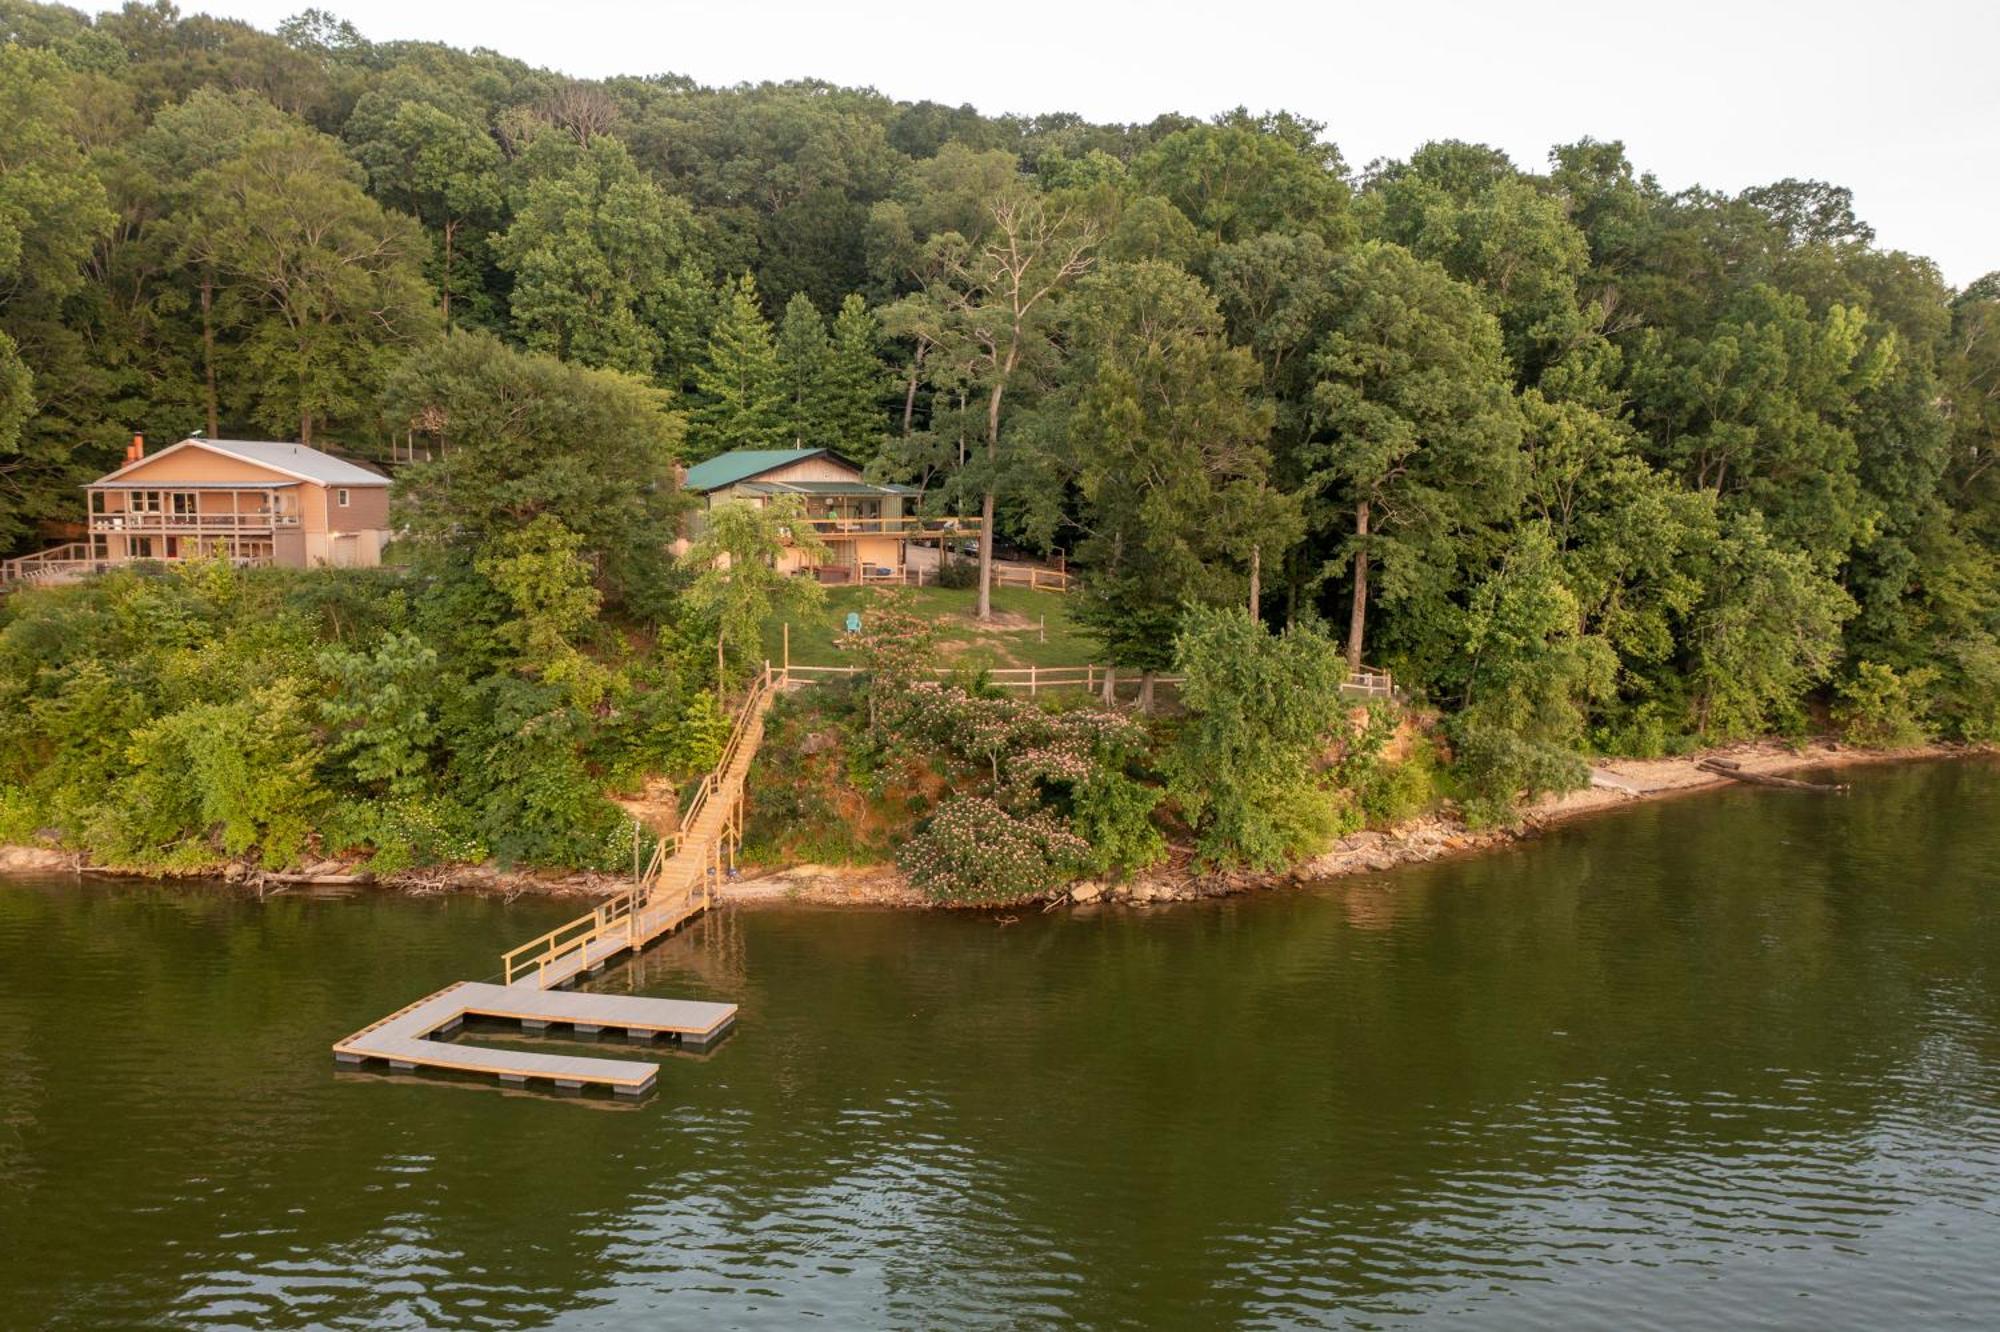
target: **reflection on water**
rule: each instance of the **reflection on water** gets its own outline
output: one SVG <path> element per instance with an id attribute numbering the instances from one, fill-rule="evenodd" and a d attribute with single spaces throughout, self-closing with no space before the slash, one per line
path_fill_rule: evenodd
<path id="1" fill-rule="evenodd" d="M 1987 1320 L 2000 1289 L 2000 917 L 2000 766 L 1972 762 L 1862 771 L 1843 800 L 1737 790 L 1595 819 L 1517 851 L 1292 892 L 1151 911 L 1020 918 L 765 909 L 717 915 L 597 985 L 742 1004 L 738 1034 L 705 1059 L 662 1052 L 661 1093 L 635 1108 L 419 1076 L 336 1073 L 330 1041 L 446 981 L 488 975 L 500 949 L 569 915 L 567 904 L 452 898 L 242 899 L 228 892 L 51 881 L 0 887 L 0 1323 L 9 1326 L 477 1327 L 838 1326 L 1372 1326 L 1464 1313 L 1483 1326 L 1878 1326 Z"/>

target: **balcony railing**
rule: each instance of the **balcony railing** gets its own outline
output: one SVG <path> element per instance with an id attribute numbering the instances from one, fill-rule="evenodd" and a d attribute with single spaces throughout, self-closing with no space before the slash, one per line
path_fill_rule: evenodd
<path id="1" fill-rule="evenodd" d="M 957 535 L 976 536 L 981 524 L 980 518 L 940 517 L 835 517 L 803 519 L 803 525 L 823 539 L 871 535 L 942 537 Z"/>
<path id="2" fill-rule="evenodd" d="M 96 533 L 174 534 L 212 534 L 267 533 L 276 528 L 298 527 L 300 521 L 299 514 L 278 512 L 212 513 L 180 513 L 145 511 L 94 513 L 90 517 L 90 530 Z"/>

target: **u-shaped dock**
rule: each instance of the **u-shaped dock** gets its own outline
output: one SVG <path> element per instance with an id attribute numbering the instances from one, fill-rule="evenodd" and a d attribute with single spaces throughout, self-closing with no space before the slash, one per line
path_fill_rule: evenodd
<path id="1" fill-rule="evenodd" d="M 336 1060 L 354 1066 L 378 1058 L 399 1069 L 430 1068 L 494 1075 L 507 1084 L 545 1080 L 564 1090 L 601 1085 L 620 1095 L 641 1096 L 655 1087 L 659 1065 L 631 1060 L 521 1052 L 437 1039 L 456 1032 L 468 1017 L 514 1020 L 532 1032 L 560 1026 L 585 1036 L 620 1030 L 632 1040 L 670 1039 L 685 1050 L 706 1050 L 729 1034 L 738 1009 L 734 1004 L 584 993 L 461 981 L 412 1004 L 334 1045 Z"/>

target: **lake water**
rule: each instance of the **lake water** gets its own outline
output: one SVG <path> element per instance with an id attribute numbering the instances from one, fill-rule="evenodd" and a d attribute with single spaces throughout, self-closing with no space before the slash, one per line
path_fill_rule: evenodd
<path id="1" fill-rule="evenodd" d="M 1289 892 L 1143 911 L 993 916 L 771 908 L 718 913 L 595 987 L 739 1002 L 737 1034 L 706 1058 L 664 1052 L 659 1094 L 636 1106 L 424 1076 L 335 1072 L 330 1042 L 450 980 L 490 976 L 499 952 L 573 913 L 573 904 L 450 897 L 245 898 L 230 891 L 56 880 L 0 885 L 0 1327 L 48 1327 L 1177 1327 L 1400 1326 L 1454 1313 L 1470 1327 L 1906 1327 L 2000 1319 L 2000 764 L 1979 760 L 1856 771 L 1844 798 L 1741 789 L 1602 815 L 1515 850 Z"/>

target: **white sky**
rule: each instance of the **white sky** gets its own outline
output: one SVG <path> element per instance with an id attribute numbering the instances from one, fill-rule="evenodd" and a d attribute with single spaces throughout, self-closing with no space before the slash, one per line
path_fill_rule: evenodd
<path id="1" fill-rule="evenodd" d="M 692 4 L 679 0 L 314 0 L 375 39 L 419 38 L 487 48 L 579 76 L 677 72 L 711 85 L 814 76 L 907 99 L 973 104 L 985 112 L 1077 111 L 1093 121 L 1145 121 L 1166 110 L 1206 116 L 1242 103 L 1255 111 L 1287 109 L 1324 123 L 1352 167 L 1446 136 L 1484 142 L 1539 170 L 1551 145 L 1584 137 L 1625 140 L 1631 160 L 1673 189 L 1697 183 L 1729 191 L 1794 175 L 1846 184 L 1883 245 L 1932 256 L 1957 286 L 2000 266 L 2000 6 L 1995 0 L 1651 0 L 1446 0 L 1353 2 L 1004 0 L 936 4 L 913 0 L 746 0 Z M 310 0 L 183 0 L 183 5 L 272 27 Z"/>

